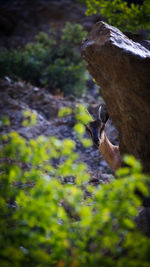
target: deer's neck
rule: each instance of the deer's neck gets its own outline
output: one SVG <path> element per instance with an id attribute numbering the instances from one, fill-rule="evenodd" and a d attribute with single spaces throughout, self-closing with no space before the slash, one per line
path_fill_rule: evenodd
<path id="1" fill-rule="evenodd" d="M 121 167 L 122 162 L 122 158 L 120 154 L 119 147 L 112 144 L 107 137 L 104 131 L 103 131 L 101 136 L 99 148 L 100 152 L 102 155 L 104 159 L 108 164 L 113 171 L 115 171 L 119 168 Z"/>

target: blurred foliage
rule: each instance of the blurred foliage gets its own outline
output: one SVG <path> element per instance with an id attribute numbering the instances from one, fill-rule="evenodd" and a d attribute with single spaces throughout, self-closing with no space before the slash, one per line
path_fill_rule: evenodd
<path id="1" fill-rule="evenodd" d="M 113 26 L 117 27 L 121 30 L 128 30 L 133 32 L 136 30 L 150 30 L 150 1 L 148 0 L 140 1 L 144 3 L 142 4 L 135 4 L 129 1 L 119 0 L 112 0 L 114 1 L 108 0 L 107 1 L 103 0 L 98 1 L 96 0 L 85 0 L 88 8 L 86 12 L 87 15 L 96 14 L 101 14 L 103 17 L 108 19 L 108 23 L 113 25 Z"/>
<path id="2" fill-rule="evenodd" d="M 110 267 L 137 266 L 141 266 L 148 267 L 150 260 L 150 240 L 137 229 L 133 219 L 138 215 L 138 209 L 141 205 L 141 201 L 134 193 L 135 189 L 139 189 L 144 195 L 148 194 L 146 183 L 149 177 L 141 173 L 141 165 L 131 156 L 125 156 L 125 162 L 130 166 L 117 171 L 118 180 L 111 180 L 110 184 L 94 187 L 89 184 L 90 177 L 87 171 L 86 165 L 78 160 L 78 156 L 75 150 L 76 143 L 70 139 L 60 140 L 54 137 L 47 138 L 43 136 L 27 141 L 16 132 L 11 132 L 1 136 L 0 167 L 0 262 L 0 266 L 6 267 L 47 266 L 70 266 L 74 267 L 79 266 L 106 266 Z M 78 136 L 83 138 L 84 130 L 83 122 L 88 123 L 91 119 L 83 107 L 79 105 L 74 113 L 79 122 L 75 127 Z M 62 159 L 56 168 L 52 164 L 53 160 L 57 160 Z M 65 179 L 70 177 L 74 177 L 74 183 L 67 183 Z M 70 111 L 63 111 L 59 116 L 70 114 Z M 25 119 L 30 116 L 29 111 L 25 111 Z M 35 118 L 30 120 L 35 122 Z"/>
<path id="3" fill-rule="evenodd" d="M 65 94 L 72 94 L 80 96 L 85 92 L 86 86 L 86 69 L 85 64 L 81 58 L 79 48 L 83 39 L 86 35 L 86 33 L 81 25 L 77 24 L 73 25 L 71 23 L 67 22 L 60 35 L 52 26 L 49 35 L 41 31 L 36 37 L 36 43 L 28 43 L 24 49 L 20 48 L 11 51 L 7 49 L 0 54 L 0 73 L 1 77 L 8 76 L 15 80 L 24 80 L 32 83 L 33 85 L 46 87 L 54 92 L 56 90 L 62 92 Z"/>

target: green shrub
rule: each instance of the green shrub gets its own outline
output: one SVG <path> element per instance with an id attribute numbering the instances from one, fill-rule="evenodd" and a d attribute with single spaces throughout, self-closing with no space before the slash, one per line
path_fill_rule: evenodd
<path id="1" fill-rule="evenodd" d="M 150 11 L 150 4 L 149 0 L 144 0 L 142 5 L 135 4 L 131 3 L 130 7 L 125 0 L 113 0 L 115 1 L 107 0 L 108 1 L 102 0 L 99 1 L 95 0 L 85 0 L 87 5 L 88 10 L 87 8 L 86 14 L 89 15 L 99 13 L 103 16 L 108 19 L 108 22 L 114 26 L 119 28 L 121 30 L 126 30 L 133 31 L 141 29 L 148 30 L 150 30 L 150 21 L 149 17 Z"/>
<path id="2" fill-rule="evenodd" d="M 73 25 L 71 23 L 67 22 L 59 38 L 57 32 L 52 29 L 49 36 L 45 32 L 40 32 L 36 37 L 36 42 L 27 44 L 25 49 L 18 48 L 14 50 L 5 50 L 0 56 L 0 73 L 1 77 L 8 76 L 13 79 L 17 80 L 21 79 L 32 83 L 37 86 L 44 86 L 48 88 L 53 91 L 58 89 L 66 94 L 74 94 L 80 96 L 85 92 L 86 72 L 85 64 L 81 58 L 80 54 L 79 47 L 82 41 L 86 34 L 81 25 L 77 24 Z"/>
<path id="3" fill-rule="evenodd" d="M 139 189 L 144 195 L 148 194 L 146 184 L 148 177 L 141 173 L 141 165 L 131 156 L 126 157 L 125 160 L 131 167 L 118 170 L 118 180 L 112 180 L 110 184 L 93 187 L 88 184 L 89 174 L 87 173 L 85 164 L 77 162 L 78 155 L 75 151 L 75 144 L 72 140 L 68 139 L 61 141 L 54 137 L 48 138 L 41 136 L 35 140 L 27 141 L 15 132 L 11 132 L 7 135 L 0 137 L 3 144 L 0 154 L 1 158 L 0 173 L 0 266 L 7 267 L 12 266 L 16 267 L 37 266 L 107 266 L 111 267 L 130 266 L 143 266 L 148 267 L 150 259 L 149 251 L 150 249 L 150 240 L 139 231 L 135 226 L 134 219 L 137 214 L 141 203 L 137 196 L 134 194 L 135 188 Z M 80 105 L 75 112 L 76 117 L 80 120 L 75 128 L 80 139 L 84 132 L 79 127 L 83 128 L 83 121 L 90 120 Z M 55 169 L 51 163 L 53 159 L 59 159 L 60 157 L 64 160 Z M 73 184 L 64 182 L 65 178 L 75 176 L 75 183 Z M 60 115 L 70 114 L 70 110 L 63 110 Z M 25 112 L 28 118 L 29 113 Z M 33 117 L 30 121 L 34 121 Z"/>

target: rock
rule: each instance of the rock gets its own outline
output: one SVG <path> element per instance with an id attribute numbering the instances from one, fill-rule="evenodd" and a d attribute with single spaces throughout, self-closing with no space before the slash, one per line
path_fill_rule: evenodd
<path id="1" fill-rule="evenodd" d="M 150 51 L 140 44 L 130 39 L 117 29 L 101 21 L 95 25 L 90 33 L 89 33 L 82 46 L 82 55 L 87 63 L 87 68 L 91 74 L 102 88 L 102 94 L 107 106 L 109 114 L 115 126 L 119 133 L 119 139 L 120 149 L 122 154 L 127 153 L 131 154 L 142 161 L 145 171 L 150 172 L 150 113 L 150 55 Z"/>

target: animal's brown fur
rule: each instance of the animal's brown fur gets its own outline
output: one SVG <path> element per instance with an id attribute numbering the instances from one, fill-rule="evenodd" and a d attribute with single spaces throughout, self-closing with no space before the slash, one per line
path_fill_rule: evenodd
<path id="1" fill-rule="evenodd" d="M 113 171 L 117 171 L 116 170 L 121 167 L 122 162 L 122 158 L 120 154 L 119 147 L 112 144 L 107 137 L 104 131 L 103 132 L 99 141 L 100 141 L 99 146 L 99 150 L 102 155 L 104 159 L 108 164 Z"/>

